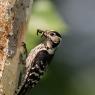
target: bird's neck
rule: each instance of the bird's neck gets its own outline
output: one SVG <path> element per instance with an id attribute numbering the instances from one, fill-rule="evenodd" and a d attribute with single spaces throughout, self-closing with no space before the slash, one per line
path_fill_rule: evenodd
<path id="1" fill-rule="evenodd" d="M 56 48 L 56 46 L 59 44 L 54 43 L 50 40 L 46 40 L 44 43 L 47 48 L 49 49 Z"/>
<path id="2" fill-rule="evenodd" d="M 51 41 L 47 40 L 44 42 L 44 44 L 47 50 L 50 55 L 54 55 L 54 53 L 56 49 L 57 48 L 53 47 L 53 43 Z"/>

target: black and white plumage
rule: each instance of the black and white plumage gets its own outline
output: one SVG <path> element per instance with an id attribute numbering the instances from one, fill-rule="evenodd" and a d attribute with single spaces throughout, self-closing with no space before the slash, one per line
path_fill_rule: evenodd
<path id="1" fill-rule="evenodd" d="M 25 78 L 23 82 L 19 88 L 18 93 L 17 91 L 17 95 L 25 95 L 28 90 L 29 89 L 33 88 L 39 81 L 41 77 L 44 73 L 46 70 L 48 65 L 49 65 L 52 58 L 55 52 L 56 48 L 60 42 L 61 38 L 61 36 L 58 32 L 54 31 L 47 31 L 37 30 L 37 33 L 41 33 L 43 38 L 44 36 L 45 38 L 44 42 L 43 42 L 37 46 L 32 50 L 30 52 L 26 60 L 26 73 Z"/>

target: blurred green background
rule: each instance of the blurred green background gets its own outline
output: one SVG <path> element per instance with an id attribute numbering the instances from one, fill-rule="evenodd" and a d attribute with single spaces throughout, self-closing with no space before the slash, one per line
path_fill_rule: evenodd
<path id="1" fill-rule="evenodd" d="M 95 0 L 34 0 L 33 6 L 32 8 L 30 21 L 28 26 L 28 30 L 26 34 L 26 42 L 28 50 L 29 51 L 37 45 L 42 41 L 41 37 L 36 35 L 36 31 L 38 28 L 43 30 L 50 29 L 60 32 L 63 37 L 61 43 L 58 48 L 54 57 L 46 73 L 43 78 L 35 88 L 33 88 L 30 94 L 28 93 L 27 95 L 95 95 Z"/>
<path id="2" fill-rule="evenodd" d="M 28 95 L 95 95 L 95 0 L 34 0 L 33 6 L 31 11 L 32 15 L 29 24 L 28 31 L 26 34 L 26 41 L 28 48 L 28 52 L 32 48 L 33 48 L 40 43 L 42 39 L 38 35 L 37 37 L 36 32 L 37 28 L 44 29 L 44 30 L 49 29 L 53 29 L 61 33 L 61 35 L 64 35 L 57 51 L 49 67 L 49 68 L 44 77 L 35 88 L 32 89 L 31 94 L 28 93 Z"/>
<path id="3" fill-rule="evenodd" d="M 37 29 L 41 29 L 45 30 L 49 29 L 51 30 L 55 30 L 61 33 L 61 35 L 63 35 L 65 31 L 66 33 L 67 28 L 66 24 L 64 22 L 61 18 L 61 17 L 58 12 L 55 6 L 52 1 L 53 0 L 34 0 L 32 8 L 32 12 L 30 13 L 32 13 L 28 27 L 28 30 L 26 34 L 26 42 L 28 50 L 29 51 L 41 42 L 42 38 L 41 40 L 40 34 L 38 37 L 36 34 Z M 43 78 L 35 88 L 33 88 L 30 94 L 28 93 L 27 95 L 63 95 L 64 91 L 63 90 L 63 80 L 60 72 L 58 72 L 58 69 L 61 69 L 59 68 L 57 68 L 59 63 L 60 58 L 57 58 L 57 56 L 61 56 L 62 55 L 58 52 L 61 48 L 60 49 L 61 45 L 60 45 L 52 62 L 50 63 L 52 63 L 49 67 L 47 72 L 46 73 Z"/>

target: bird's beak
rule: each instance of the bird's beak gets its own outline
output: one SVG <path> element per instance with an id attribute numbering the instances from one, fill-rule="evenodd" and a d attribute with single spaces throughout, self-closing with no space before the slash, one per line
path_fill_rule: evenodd
<path id="1" fill-rule="evenodd" d="M 44 37 L 42 36 L 47 37 L 47 34 L 49 34 L 45 31 L 38 29 L 37 30 L 37 36 L 39 32 L 41 35 L 41 37 Z"/>
<path id="2" fill-rule="evenodd" d="M 40 33 L 42 38 L 43 36 L 45 31 L 38 29 L 37 30 L 37 36 L 39 32 Z"/>

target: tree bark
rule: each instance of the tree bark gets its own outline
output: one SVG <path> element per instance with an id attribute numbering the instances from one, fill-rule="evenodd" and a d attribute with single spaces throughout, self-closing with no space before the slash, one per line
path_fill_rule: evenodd
<path id="1" fill-rule="evenodd" d="M 27 22 L 29 18 L 29 12 L 32 13 L 29 10 L 31 9 L 32 3 L 33 0 L 0 0 L 0 95 L 14 95 L 14 93 L 17 87 L 19 75 L 19 60 L 20 50 L 19 50 L 21 42 L 23 41 L 25 32 L 26 30 Z"/>

